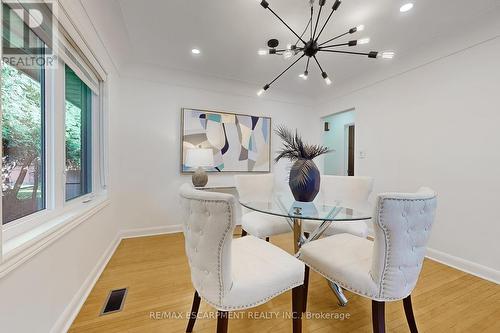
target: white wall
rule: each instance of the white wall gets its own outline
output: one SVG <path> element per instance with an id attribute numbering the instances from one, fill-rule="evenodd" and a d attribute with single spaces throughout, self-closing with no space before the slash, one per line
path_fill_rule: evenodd
<path id="1" fill-rule="evenodd" d="M 107 208 L 102 211 L 65 235 L 53 244 L 19 267 L 0 280 L 0 332 L 49 332 L 57 321 L 70 305 L 82 286 L 90 276 L 96 265 L 114 239 L 117 231 L 116 221 L 110 213 L 112 208 Z"/>
<path id="2" fill-rule="evenodd" d="M 333 151 L 324 156 L 324 174 L 331 175 L 347 175 L 346 159 L 347 155 L 346 146 L 347 142 L 346 137 L 346 127 L 344 126 L 354 124 L 355 120 L 355 111 L 351 110 L 331 115 L 322 119 L 323 122 L 328 122 L 330 131 L 323 132 L 323 144 Z"/>
<path id="3" fill-rule="evenodd" d="M 319 107 L 320 114 L 324 115 L 354 107 L 356 111 L 356 137 L 358 151 L 366 151 L 367 159 L 356 159 L 356 174 L 373 176 L 375 180 L 375 192 L 390 191 L 413 191 L 424 184 L 433 188 L 439 193 L 437 217 L 430 241 L 431 254 L 449 263 L 493 279 L 500 281 L 500 249 L 498 245 L 500 232 L 500 218 L 497 209 L 500 192 L 500 132 L 498 128 L 500 121 L 500 37 L 475 45 L 369 86 L 354 91 Z"/>
<path id="4" fill-rule="evenodd" d="M 234 86 L 228 89 L 229 93 L 223 93 L 220 87 L 214 90 L 215 81 L 200 88 L 198 82 L 193 82 L 197 87 L 191 89 L 189 82 L 183 82 L 182 86 L 171 80 L 168 72 L 163 72 L 157 68 L 140 67 L 129 71 L 122 79 L 122 101 L 119 118 L 113 119 L 116 135 L 121 140 L 114 153 L 115 158 L 121 161 L 120 168 L 116 171 L 116 177 L 124 180 L 115 187 L 122 208 L 123 228 L 140 228 L 179 224 L 177 191 L 182 182 L 191 182 L 190 176 L 180 175 L 180 120 L 182 107 L 197 108 L 266 116 L 272 117 L 273 127 L 283 123 L 293 129 L 299 128 L 305 137 L 319 143 L 321 132 L 321 123 L 310 107 L 259 98 L 254 93 L 250 96 L 237 93 Z M 209 174 L 209 185 L 233 185 L 233 173 L 227 174 Z M 272 162 L 277 181 L 286 187 L 287 174 L 285 162 L 275 166 Z M 279 139 L 273 134 L 272 141 L 272 152 L 276 151 L 280 144 Z"/>

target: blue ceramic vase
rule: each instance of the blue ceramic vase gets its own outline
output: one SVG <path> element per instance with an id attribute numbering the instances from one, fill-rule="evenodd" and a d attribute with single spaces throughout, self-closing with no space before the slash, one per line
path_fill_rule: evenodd
<path id="1" fill-rule="evenodd" d="M 315 164 L 312 160 L 298 159 L 292 166 L 289 178 L 289 185 L 292 193 L 296 201 L 303 202 L 312 202 L 319 192 L 320 186 L 320 172 Z"/>

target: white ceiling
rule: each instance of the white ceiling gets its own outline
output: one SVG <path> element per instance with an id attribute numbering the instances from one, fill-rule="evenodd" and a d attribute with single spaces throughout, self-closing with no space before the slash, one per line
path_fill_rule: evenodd
<path id="1" fill-rule="evenodd" d="M 104 6 L 102 0 L 81 0 L 86 8 L 93 7 L 89 12 L 99 33 L 107 34 L 99 28 L 104 27 L 114 35 L 105 37 L 112 44 L 122 43 L 114 49 L 127 51 L 127 62 L 148 64 L 210 75 L 255 84 L 257 90 L 273 78 L 291 63 L 278 56 L 258 56 L 257 49 L 265 48 L 268 38 L 280 39 L 281 46 L 295 42 L 294 36 L 268 11 L 263 9 L 257 0 L 232 0 L 228 1 L 208 0 L 114 0 Z M 379 0 L 375 1 L 345 0 L 323 33 L 323 38 L 342 33 L 354 26 L 363 24 L 367 27 L 362 33 L 351 35 L 345 39 L 371 37 L 371 44 L 355 47 L 359 51 L 382 50 L 394 50 L 398 57 L 392 61 L 373 60 L 363 57 L 321 53 L 318 57 L 322 65 L 337 84 L 376 70 L 380 70 L 432 42 L 438 42 L 471 27 L 493 10 L 499 10 L 500 0 L 438 0 L 413 0 L 415 7 L 411 12 L 400 13 L 399 8 L 406 0 Z M 315 64 L 311 63 L 310 77 L 307 82 L 297 77 L 305 68 L 305 58 L 275 84 L 276 88 L 314 98 L 327 94 L 335 85 L 326 87 Z M 308 21 L 308 0 L 268 0 L 270 6 L 292 26 L 300 34 Z M 327 0 L 323 20 L 328 13 L 334 0 Z M 192 48 L 198 48 L 203 52 L 199 57 L 190 53 Z M 116 14 L 116 10 L 121 11 L 122 16 Z M 115 13 L 106 13 L 105 8 Z"/>

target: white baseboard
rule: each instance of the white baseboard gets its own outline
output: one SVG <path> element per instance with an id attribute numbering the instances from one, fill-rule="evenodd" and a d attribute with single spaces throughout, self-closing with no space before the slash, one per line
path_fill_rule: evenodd
<path id="1" fill-rule="evenodd" d="M 428 258 L 443 264 L 457 269 L 481 278 L 495 283 L 500 284 L 500 271 L 457 257 L 451 255 L 440 251 L 428 248 L 427 251 L 427 256 Z"/>
<path id="2" fill-rule="evenodd" d="M 51 330 L 51 333 L 67 332 L 80 310 L 95 284 L 121 241 L 121 239 L 118 234 L 108 247 L 99 260 L 97 264 L 86 279 L 72 299 Z"/>
<path id="3" fill-rule="evenodd" d="M 152 227 L 147 228 L 143 228 L 124 230 L 119 233 L 122 239 L 141 237 L 159 235 L 164 234 L 168 234 L 182 232 L 182 225 L 168 225 L 164 226 Z"/>
<path id="4" fill-rule="evenodd" d="M 100 276 L 120 243 L 122 239 L 149 236 L 182 232 L 182 225 L 169 225 L 171 226 L 166 226 L 125 230 L 119 231 L 115 238 L 105 251 L 94 268 L 80 288 L 72 299 L 51 330 L 51 333 L 67 332 L 94 286 Z"/>

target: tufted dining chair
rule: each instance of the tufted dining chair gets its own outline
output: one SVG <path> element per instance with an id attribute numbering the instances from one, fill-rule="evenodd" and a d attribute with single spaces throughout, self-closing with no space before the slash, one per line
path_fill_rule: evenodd
<path id="1" fill-rule="evenodd" d="M 435 192 L 428 188 L 421 188 L 417 193 L 409 194 L 392 193 L 380 194 L 377 199 L 377 204 L 374 215 L 374 242 L 348 234 L 342 234 L 336 235 L 305 244 L 300 250 L 300 259 L 311 268 L 331 281 L 352 292 L 372 300 L 372 313 L 373 331 L 377 333 L 385 332 L 385 302 L 403 300 L 407 320 L 411 333 L 417 333 L 417 328 L 412 309 L 411 294 L 416 284 L 421 271 L 427 244 L 434 219 L 437 201 Z"/>
<path id="2" fill-rule="evenodd" d="M 184 184 L 179 191 L 182 209 L 185 246 L 191 273 L 191 278 L 195 291 L 191 313 L 186 332 L 192 332 L 196 320 L 201 298 L 218 311 L 217 320 L 217 333 L 226 333 L 228 326 L 228 312 L 248 309 L 258 306 L 287 291 L 292 289 L 292 303 L 293 333 L 300 333 L 303 302 L 304 264 L 283 250 L 258 238 L 251 236 L 233 239 L 235 221 L 239 216 L 238 208 L 234 196 L 228 194 L 200 191 L 195 189 L 189 184 Z"/>
<path id="3" fill-rule="evenodd" d="M 373 189 L 373 178 L 369 177 L 351 176 L 339 176 L 323 175 L 321 178 L 320 196 L 323 203 L 332 206 L 338 205 L 354 209 L 369 210 L 371 209 L 368 202 L 369 197 Z M 358 222 L 333 222 L 322 235 L 329 236 L 342 233 L 347 233 L 364 238 L 368 237 L 368 224 L 364 221 Z M 314 231 L 318 225 L 319 221 L 304 220 L 302 228 L 304 233 L 310 233 Z"/>
<path id="4" fill-rule="evenodd" d="M 269 240 L 269 237 L 285 233 L 291 232 L 292 230 L 289 225 L 283 217 L 274 216 L 253 211 L 243 208 L 243 214 L 241 219 L 242 229 L 242 236 L 245 236 L 247 233 L 256 237 Z M 238 175 L 234 177 L 240 201 L 244 202 L 257 201 L 266 201 L 271 200 L 274 188 L 274 174 L 270 174 L 254 175 Z"/>

